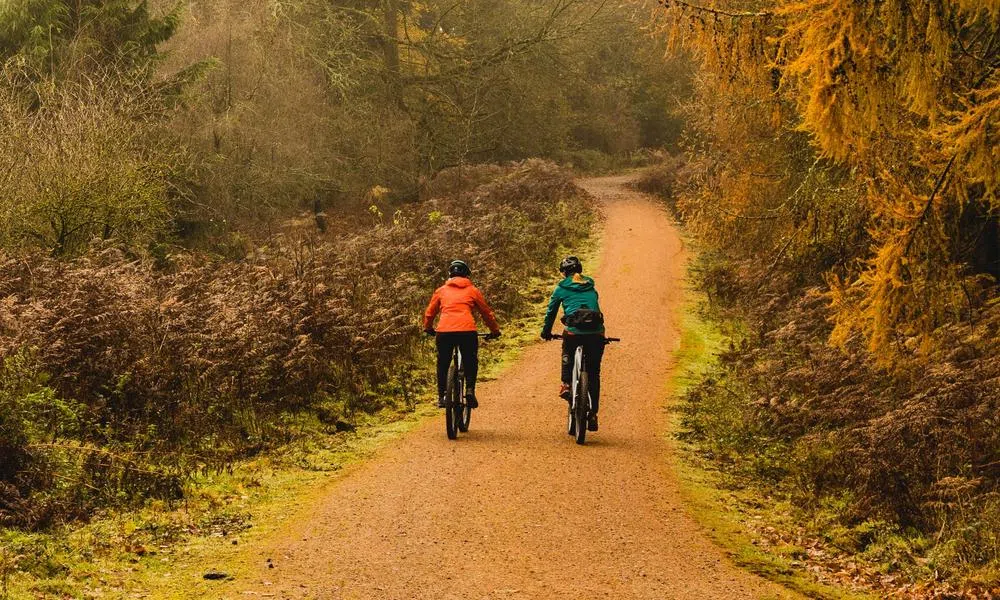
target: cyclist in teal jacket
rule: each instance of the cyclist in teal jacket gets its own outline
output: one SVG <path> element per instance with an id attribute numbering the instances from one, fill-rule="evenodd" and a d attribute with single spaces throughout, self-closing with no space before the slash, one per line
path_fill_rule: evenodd
<path id="1" fill-rule="evenodd" d="M 574 355 L 577 347 L 583 345 L 587 360 L 587 369 L 592 407 L 588 430 L 598 431 L 597 413 L 599 408 L 601 363 L 605 346 L 603 318 L 600 312 L 599 298 L 592 278 L 582 275 L 582 264 L 576 256 L 570 256 L 561 261 L 559 269 L 564 278 L 555 288 L 548 305 L 541 336 L 545 341 L 553 338 L 552 330 L 560 305 L 563 310 L 563 322 L 566 326 L 563 333 L 561 385 L 559 395 L 569 401 Z"/>

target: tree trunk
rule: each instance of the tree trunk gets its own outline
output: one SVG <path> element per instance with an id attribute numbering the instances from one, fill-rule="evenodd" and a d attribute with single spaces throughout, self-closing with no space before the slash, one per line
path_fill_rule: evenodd
<path id="1" fill-rule="evenodd" d="M 399 17 L 399 0 L 382 0 L 382 5 L 384 21 L 383 40 L 383 54 L 386 72 L 386 77 L 390 96 L 393 102 L 402 108 L 404 107 L 400 66 L 400 60 L 398 39 Z"/>

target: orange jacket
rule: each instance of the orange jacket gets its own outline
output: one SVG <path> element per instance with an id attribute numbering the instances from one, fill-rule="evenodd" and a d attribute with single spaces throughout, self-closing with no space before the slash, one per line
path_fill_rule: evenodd
<path id="1" fill-rule="evenodd" d="M 499 333 L 499 328 L 494 315 L 481 292 L 466 277 L 453 277 L 435 291 L 424 314 L 424 330 L 431 328 L 435 317 L 440 313 L 440 319 L 435 331 L 442 333 L 453 332 L 468 332 L 477 330 L 473 309 L 477 309 L 492 333 Z"/>

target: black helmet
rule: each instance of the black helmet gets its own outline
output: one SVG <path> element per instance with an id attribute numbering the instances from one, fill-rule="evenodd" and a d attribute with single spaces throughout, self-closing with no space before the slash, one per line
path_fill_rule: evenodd
<path id="1" fill-rule="evenodd" d="M 448 272 L 450 277 L 468 277 L 471 275 L 471 271 L 467 264 L 460 260 L 453 260 L 449 265 Z"/>
<path id="2" fill-rule="evenodd" d="M 568 276 L 575 273 L 582 273 L 582 262 L 575 256 L 569 256 L 562 260 L 559 266 L 559 271 L 565 275 Z"/>

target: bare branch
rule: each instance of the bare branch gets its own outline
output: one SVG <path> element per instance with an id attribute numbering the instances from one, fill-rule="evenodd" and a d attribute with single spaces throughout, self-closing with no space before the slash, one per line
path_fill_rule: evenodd
<path id="1" fill-rule="evenodd" d="M 755 18 L 773 16 L 774 13 L 769 11 L 753 12 L 749 11 L 735 12 L 698 5 L 682 0 L 659 0 L 659 3 L 667 9 L 677 6 L 700 12 L 708 13 L 719 16 L 724 16 L 732 18 Z"/>

